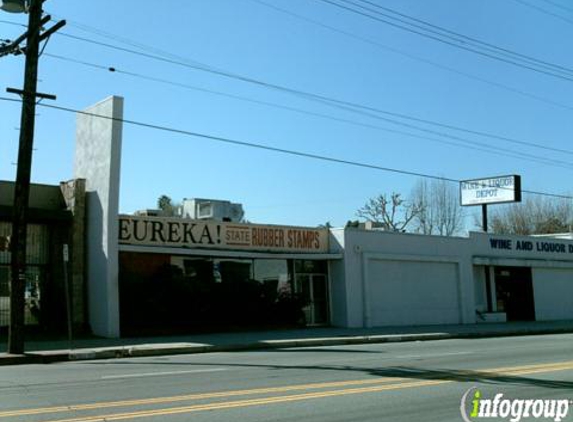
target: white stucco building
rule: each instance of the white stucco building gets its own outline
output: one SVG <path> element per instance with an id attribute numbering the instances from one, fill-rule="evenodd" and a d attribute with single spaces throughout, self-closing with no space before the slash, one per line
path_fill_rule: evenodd
<path id="1" fill-rule="evenodd" d="M 78 122 L 78 144 L 76 156 L 76 177 L 87 179 L 87 276 L 90 325 L 95 334 L 114 338 L 121 334 L 120 323 L 130 311 L 130 323 L 141 323 L 143 315 L 156 312 L 158 317 L 174 309 L 134 310 L 134 301 L 152 301 L 160 295 L 169 297 L 170 290 L 155 280 L 142 281 L 145 277 L 166 267 L 178 270 L 170 278 L 178 304 L 187 309 L 175 309 L 173 315 L 189 316 L 205 303 L 192 299 L 208 292 L 232 292 L 237 303 L 243 301 L 242 288 L 279 292 L 287 288 L 303 297 L 306 323 L 314 325 L 327 324 L 343 327 L 366 327 L 441 324 L 473 324 L 492 321 L 573 319 L 573 239 L 503 236 L 473 233 L 467 238 L 439 237 L 354 229 L 332 229 L 258 225 L 195 219 L 117 215 L 120 184 L 121 129 L 119 121 L 80 115 Z M 93 112 L 121 118 L 123 101 L 113 97 L 89 110 Z M 214 310 L 202 310 L 213 319 L 219 317 Z M 177 323 L 177 317 L 163 321 L 164 325 Z M 247 311 L 258 304 L 242 303 Z"/>
<path id="2" fill-rule="evenodd" d="M 522 236 L 504 236 L 472 232 L 469 238 L 456 238 L 346 229 L 333 231 L 333 235 L 343 251 L 344 259 L 331 265 L 331 290 L 333 310 L 332 324 L 353 327 L 369 327 L 399 325 L 452 324 L 470 324 L 490 321 L 519 320 L 548 320 L 573 319 L 573 242 L 568 240 Z"/>

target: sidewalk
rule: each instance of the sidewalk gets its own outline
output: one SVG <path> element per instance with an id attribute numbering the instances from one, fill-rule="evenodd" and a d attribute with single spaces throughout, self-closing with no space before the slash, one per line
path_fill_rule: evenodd
<path id="1" fill-rule="evenodd" d="M 5 353 L 7 348 L 5 340 L 0 340 L 0 365 L 61 362 L 68 361 L 197 353 L 318 346 L 433 340 L 545 334 L 573 333 L 573 321 L 556 321 L 554 322 L 523 322 L 496 324 L 454 325 L 405 327 L 392 327 L 361 329 L 336 328 L 332 327 L 252 332 L 223 333 L 177 336 L 115 339 L 98 338 L 75 340 L 71 351 L 67 341 L 33 341 L 26 343 L 27 354 L 21 355 L 9 355 Z"/>

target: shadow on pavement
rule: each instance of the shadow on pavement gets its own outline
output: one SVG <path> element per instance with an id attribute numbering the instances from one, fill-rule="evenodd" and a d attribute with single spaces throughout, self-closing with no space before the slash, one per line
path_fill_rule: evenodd
<path id="1" fill-rule="evenodd" d="M 406 367 L 391 367 L 383 369 L 373 369 L 366 371 L 373 375 L 384 377 L 389 377 L 430 380 L 440 380 L 460 382 L 470 382 L 486 384 L 503 384 L 526 385 L 547 388 L 573 390 L 573 382 L 556 380 L 549 380 L 525 377 L 514 375 L 499 374 L 492 372 L 486 372 L 469 370 L 433 369 Z"/>
<path id="2" fill-rule="evenodd" d="M 367 354 L 382 354 L 388 352 L 377 350 L 368 350 L 341 348 L 337 348 L 328 346 L 324 348 L 309 348 L 301 346 L 300 350 L 296 348 L 272 349 L 265 350 L 265 352 L 277 353 L 310 352 L 315 352 L 324 354 L 333 353 L 347 353 L 358 354 L 362 353 Z"/>
<path id="3" fill-rule="evenodd" d="M 457 382 L 469 382 L 485 384 L 505 384 L 540 387 L 544 388 L 573 390 L 573 382 L 569 381 L 541 379 L 486 371 L 449 369 L 433 369 L 401 366 L 382 368 L 371 368 L 337 365 L 280 365 L 266 364 L 234 363 L 212 361 L 205 363 L 166 361 L 155 359 L 151 361 L 132 361 L 122 360 L 102 362 L 97 361 L 85 362 L 85 364 L 96 365 L 165 365 L 192 366 L 209 366 L 279 370 L 329 371 L 351 372 L 387 378 L 413 379 L 420 380 L 439 380 Z"/>

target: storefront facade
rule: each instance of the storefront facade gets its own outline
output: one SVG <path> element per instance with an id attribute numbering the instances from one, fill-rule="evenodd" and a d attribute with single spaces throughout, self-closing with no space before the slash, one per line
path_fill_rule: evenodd
<path id="1" fill-rule="evenodd" d="M 329 253 L 329 231 L 325 229 L 231 223 L 177 218 L 141 217 L 122 215 L 119 219 L 119 278 L 121 331 L 129 333 L 149 330 L 166 331 L 170 329 L 191 330 L 274 327 L 294 324 L 316 326 L 330 324 L 329 261 L 343 258 L 339 253 Z M 160 322 L 146 311 L 146 307 L 164 310 Z M 170 285 L 173 291 L 161 293 L 166 285 Z"/>
<path id="2" fill-rule="evenodd" d="M 161 328 L 179 324 L 181 329 L 219 327 L 234 322 L 265 324 L 283 311 L 287 315 L 298 298 L 303 308 L 296 321 L 311 325 L 327 324 L 342 327 L 367 327 L 442 324 L 471 324 L 492 321 L 573 319 L 573 244 L 570 240 L 471 233 L 467 238 L 440 237 L 353 229 L 325 229 L 228 223 L 180 218 L 160 218 L 119 215 L 119 204 L 123 98 L 112 97 L 87 109 L 90 114 L 109 116 L 105 119 L 83 114 L 78 116 L 75 177 L 86 179 L 86 200 L 87 214 L 85 231 L 87 292 L 90 327 L 95 334 L 106 337 L 120 337 L 122 325 L 128 333 L 137 333 L 155 323 Z M 285 291 L 293 295 L 281 297 Z"/>
<path id="3" fill-rule="evenodd" d="M 478 323 L 516 321 L 539 321 L 573 319 L 573 242 L 569 240 L 518 236 L 501 236 L 472 232 L 468 238 L 429 236 L 354 229 L 326 229 L 249 225 L 186 220 L 120 216 L 120 270 L 139 268 L 139 278 L 168 266 L 176 269 L 181 278 L 190 284 L 220 286 L 209 292 L 218 292 L 223 297 L 230 295 L 224 286 L 229 286 L 237 299 L 256 306 L 256 300 L 244 292 L 259 286 L 253 293 L 261 295 L 273 293 L 267 297 L 275 303 L 281 292 L 288 292 L 299 296 L 304 301 L 302 317 L 296 321 L 306 325 L 331 325 L 343 327 L 366 327 Z M 245 307 L 231 306 L 224 300 L 216 313 L 230 312 L 226 321 L 240 320 Z M 263 326 L 273 318 L 265 313 L 249 322 Z M 204 328 L 219 317 L 212 315 L 206 319 L 196 318 Z M 186 327 L 193 327 L 193 323 L 187 320 Z M 207 293 L 213 303 L 218 301 Z"/>
<path id="4" fill-rule="evenodd" d="M 547 237 L 531 237 L 488 235 L 475 233 L 470 237 L 473 253 L 472 262 L 477 274 L 475 279 L 476 291 L 476 304 L 479 311 L 484 313 L 489 307 L 491 312 L 504 314 L 507 321 L 524 320 L 532 320 L 543 321 L 573 319 L 573 241 Z M 490 287 L 487 286 L 486 270 L 489 270 Z M 488 304 L 488 289 L 490 293 L 490 299 Z"/>
<path id="5" fill-rule="evenodd" d="M 56 185 L 46 185 L 32 184 L 28 213 L 25 300 L 25 325 L 43 332 L 60 332 L 66 328 L 67 315 L 65 304 L 69 294 L 69 299 L 72 323 L 77 329 L 84 329 L 86 321 L 85 315 L 84 240 L 83 226 L 85 214 L 84 201 L 84 180 L 74 180 Z M 6 330 L 9 324 L 10 312 L 11 256 L 10 241 L 12 229 L 12 202 L 15 183 L 0 181 L 0 330 Z M 68 261 L 64 263 L 64 244 L 68 249 Z M 64 277 L 68 277 L 68 292 L 65 288 Z"/>
<path id="6" fill-rule="evenodd" d="M 344 264 L 340 271 L 331 274 L 333 286 L 333 303 L 343 304 L 348 312 L 334 315 L 332 322 L 336 325 L 355 327 L 448 324 L 464 324 L 512 321 L 539 321 L 573 319 L 573 242 L 569 240 L 523 236 L 503 236 L 472 232 L 468 238 L 456 238 L 348 229 L 333 232 L 344 250 Z"/>

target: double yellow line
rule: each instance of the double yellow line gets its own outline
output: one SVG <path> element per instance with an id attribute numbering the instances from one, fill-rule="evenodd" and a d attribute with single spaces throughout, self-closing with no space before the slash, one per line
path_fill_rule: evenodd
<path id="1" fill-rule="evenodd" d="M 187 401 L 282 393 L 290 393 L 300 391 L 323 389 L 336 389 L 299 394 L 292 394 L 250 399 L 245 399 L 168 408 L 136 411 L 112 414 L 80 417 L 49 421 L 53 422 L 85 422 L 112 421 L 188 413 L 211 410 L 217 410 L 310 400 L 315 399 L 421 387 L 444 384 L 454 382 L 453 380 L 433 380 L 409 381 L 405 378 L 378 378 L 372 379 L 304 384 L 276 387 L 194 394 L 155 398 L 106 402 L 19 410 L 0 412 L 0 418 L 69 412 L 76 412 L 124 407 L 165 404 Z M 475 371 L 460 371 L 455 374 L 460 377 L 485 376 L 492 378 L 513 375 L 527 375 L 573 369 L 573 361 L 557 363 L 498 368 Z"/>

